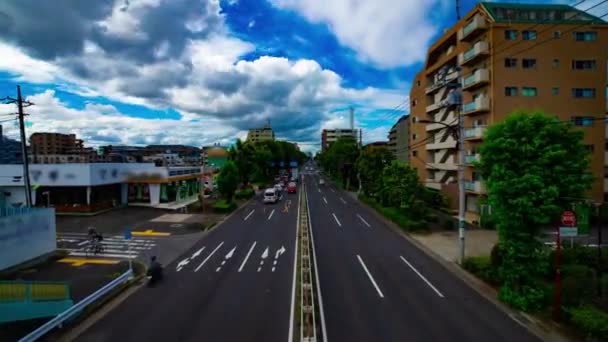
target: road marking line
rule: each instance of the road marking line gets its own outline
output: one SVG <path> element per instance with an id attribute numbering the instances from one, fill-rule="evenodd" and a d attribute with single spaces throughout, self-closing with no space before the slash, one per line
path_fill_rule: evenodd
<path id="1" fill-rule="evenodd" d="M 340 199 L 344 204 L 348 204 L 347 203 L 341 196 Z"/>
<path id="2" fill-rule="evenodd" d="M 226 262 L 226 260 L 222 261 L 221 265 L 223 266 Z"/>
<path id="3" fill-rule="evenodd" d="M 358 214 L 357 215 L 357 216 L 363 223 L 369 227 L 371 227 L 371 225 L 364 219 Z"/>
<path id="4" fill-rule="evenodd" d="M 335 213 L 332 213 L 333 216 L 338 225 L 341 227 L 341 223 L 340 222 L 336 216 Z"/>
<path id="5" fill-rule="evenodd" d="M 316 254 L 314 236 L 312 225 L 309 219 L 309 226 L 311 238 L 312 252 L 315 273 L 316 285 L 318 296 L 320 317 L 321 321 L 323 340 L 324 342 L 328 342 L 326 325 L 325 322 L 324 310 L 318 270 Z M 308 198 L 306 195 L 308 217 L 310 217 L 310 207 L 308 202 Z M 295 264 L 296 260 L 294 255 L 294 284 L 295 282 Z M 292 302 L 292 313 L 294 309 Z M 294 254 L 297 255 L 297 248 Z M 296 247 L 297 247 L 297 239 L 296 240 Z M 293 327 L 293 324 L 289 325 Z M 295 291 L 295 284 L 294 289 Z"/>
<path id="6" fill-rule="evenodd" d="M 217 267 L 216 270 L 216 272 L 219 272 L 221 269 L 221 267 Z"/>
<path id="7" fill-rule="evenodd" d="M 273 265 L 276 265 L 277 264 L 277 260 L 274 260 Z"/>
<path id="8" fill-rule="evenodd" d="M 335 190 L 332 188 L 330 188 L 331 191 L 335 193 Z"/>
<path id="9" fill-rule="evenodd" d="M 207 258 L 203 260 L 201 264 L 195 269 L 195 273 L 196 272 L 212 257 L 216 252 L 224 243 L 225 242 L 221 242 L 207 257 Z"/>
<path id="10" fill-rule="evenodd" d="M 128 255 L 122 254 L 98 253 L 93 256 L 99 257 L 116 258 L 129 259 L 133 259 L 137 258 L 137 255 L 132 254 Z M 91 255 L 91 253 L 88 254 L 84 252 L 72 252 L 68 255 L 73 256 L 87 257 Z"/>
<path id="11" fill-rule="evenodd" d="M 384 296 L 374 279 L 360 256 L 361 255 L 357 255 L 357 257 L 360 263 L 367 274 L 370 280 L 376 289 L 378 293 L 381 298 L 384 298 Z"/>
<path id="12" fill-rule="evenodd" d="M 257 243 L 255 240 L 251 247 L 242 263 L 239 269 L 238 268 L 238 272 L 241 272 L 245 265 L 252 252 L 254 248 Z"/>
<path id="13" fill-rule="evenodd" d="M 272 272 L 275 272 L 275 267 L 272 267 Z"/>
<path id="14" fill-rule="evenodd" d="M 89 243 L 89 240 L 84 240 L 86 241 L 83 241 L 77 244 L 78 246 L 82 246 Z"/>
<path id="15" fill-rule="evenodd" d="M 321 192 L 320 188 L 317 188 L 318 192 L 321 193 Z"/>
<path id="16" fill-rule="evenodd" d="M 261 271 L 261 267 L 258 267 L 257 272 L 260 272 Z"/>
<path id="17" fill-rule="evenodd" d="M 249 219 L 248 218 L 255 212 L 255 209 L 253 209 L 244 219 L 245 221 Z"/>
<path id="18" fill-rule="evenodd" d="M 325 197 L 323 197 L 323 202 L 324 200 L 325 204 L 329 204 L 328 203 Z"/>
<path id="19" fill-rule="evenodd" d="M 273 209 L 270 214 L 268 218 L 269 221 L 273 215 L 275 211 L 275 209 Z"/>
<path id="20" fill-rule="evenodd" d="M 172 233 L 164 232 L 155 232 L 152 230 L 148 230 L 144 231 L 133 231 L 132 234 L 134 236 L 170 236 L 171 234 Z"/>
<path id="21" fill-rule="evenodd" d="M 399 257 L 417 274 L 429 287 L 431 287 L 437 294 L 439 297 L 444 298 L 444 295 L 434 286 L 417 270 L 402 256 Z"/>
<path id="22" fill-rule="evenodd" d="M 110 265 L 116 264 L 120 262 L 117 260 L 100 259 L 78 258 L 71 258 L 67 257 L 69 258 L 64 258 L 57 261 L 60 263 L 68 263 L 72 265 L 70 266 L 78 267 L 87 264 Z"/>
<path id="23" fill-rule="evenodd" d="M 263 259 L 260 263 L 260 265 L 263 265 L 264 263 Z"/>

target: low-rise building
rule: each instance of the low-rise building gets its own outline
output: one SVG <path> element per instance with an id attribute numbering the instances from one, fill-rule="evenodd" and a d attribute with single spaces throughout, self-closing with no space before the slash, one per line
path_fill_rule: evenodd
<path id="1" fill-rule="evenodd" d="M 321 143 L 323 152 L 327 149 L 331 143 L 335 142 L 339 139 L 343 137 L 351 137 L 358 141 L 359 133 L 360 135 L 359 129 L 323 129 L 322 134 L 322 139 Z"/>
<path id="2" fill-rule="evenodd" d="M 273 130 L 269 123 L 262 128 L 257 128 L 249 129 L 247 137 L 247 142 L 251 142 L 253 143 L 261 141 L 271 140 L 275 140 L 275 135 Z"/>

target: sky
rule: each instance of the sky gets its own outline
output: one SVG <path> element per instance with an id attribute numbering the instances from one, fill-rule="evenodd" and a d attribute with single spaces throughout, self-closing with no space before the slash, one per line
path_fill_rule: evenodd
<path id="1" fill-rule="evenodd" d="M 261 127 L 269 121 L 278 139 L 298 142 L 304 151 L 318 151 L 322 128 L 348 127 L 348 109 L 354 107 L 356 127 L 363 129 L 364 143 L 386 139 L 388 131 L 397 119 L 409 110 L 408 95 L 412 78 L 422 68 L 428 46 L 456 21 L 454 0 L 103 0 L 91 1 L 69 0 L 1 0 L 0 5 L 0 98 L 16 95 L 16 84 L 21 85 L 23 96 L 35 105 L 27 107 L 27 134 L 38 132 L 76 133 L 89 146 L 112 145 L 181 144 L 203 146 L 217 143 L 228 145 L 245 138 L 249 128 Z M 0 105 L 0 120 L 6 136 L 18 138 L 18 129 L 14 119 L 15 105 Z M 478 1 L 461 0 L 461 14 L 468 12 Z M 586 0 L 578 6 L 584 10 L 602 0 Z M 553 0 L 544 3 L 575 3 L 581 1 Z"/>

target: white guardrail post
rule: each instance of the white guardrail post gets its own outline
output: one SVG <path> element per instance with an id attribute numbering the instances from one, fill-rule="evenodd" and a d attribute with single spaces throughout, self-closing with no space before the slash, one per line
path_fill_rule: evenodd
<path id="1" fill-rule="evenodd" d="M 26 336 L 20 339 L 19 342 L 32 342 L 37 340 L 54 328 L 58 327 L 66 321 L 82 311 L 87 306 L 100 298 L 121 284 L 133 278 L 133 271 L 130 269 L 95 292 L 47 322 L 43 325 Z"/>

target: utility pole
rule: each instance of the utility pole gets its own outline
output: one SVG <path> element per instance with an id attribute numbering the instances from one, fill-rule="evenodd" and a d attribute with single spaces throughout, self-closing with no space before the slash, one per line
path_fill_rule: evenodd
<path id="1" fill-rule="evenodd" d="M 465 152 L 464 139 L 465 135 L 464 122 L 464 117 L 461 113 L 462 99 L 462 95 L 461 93 L 457 96 L 456 107 L 456 114 L 458 118 L 458 142 L 459 164 L 458 168 L 459 202 L 459 258 L 461 265 L 464 261 L 465 255 L 465 203 L 466 199 L 465 194 Z M 457 86 L 456 91 L 461 92 L 461 68 L 457 66 L 457 80 L 456 78 Z"/>
<path id="2" fill-rule="evenodd" d="M 461 19 L 460 14 L 460 1 L 458 0 L 456 0 L 456 11 L 457 21 L 459 21 Z"/>
<path id="3" fill-rule="evenodd" d="M 28 101 L 24 101 L 21 94 L 21 90 L 19 85 L 17 85 L 17 98 L 5 97 L 5 104 L 17 104 L 18 108 L 18 115 L 20 131 L 23 165 L 24 180 L 26 203 L 26 207 L 32 207 L 32 202 L 30 181 L 29 176 L 29 163 L 27 149 L 25 129 L 24 118 L 25 115 L 22 108 L 33 105 L 34 104 Z"/>

